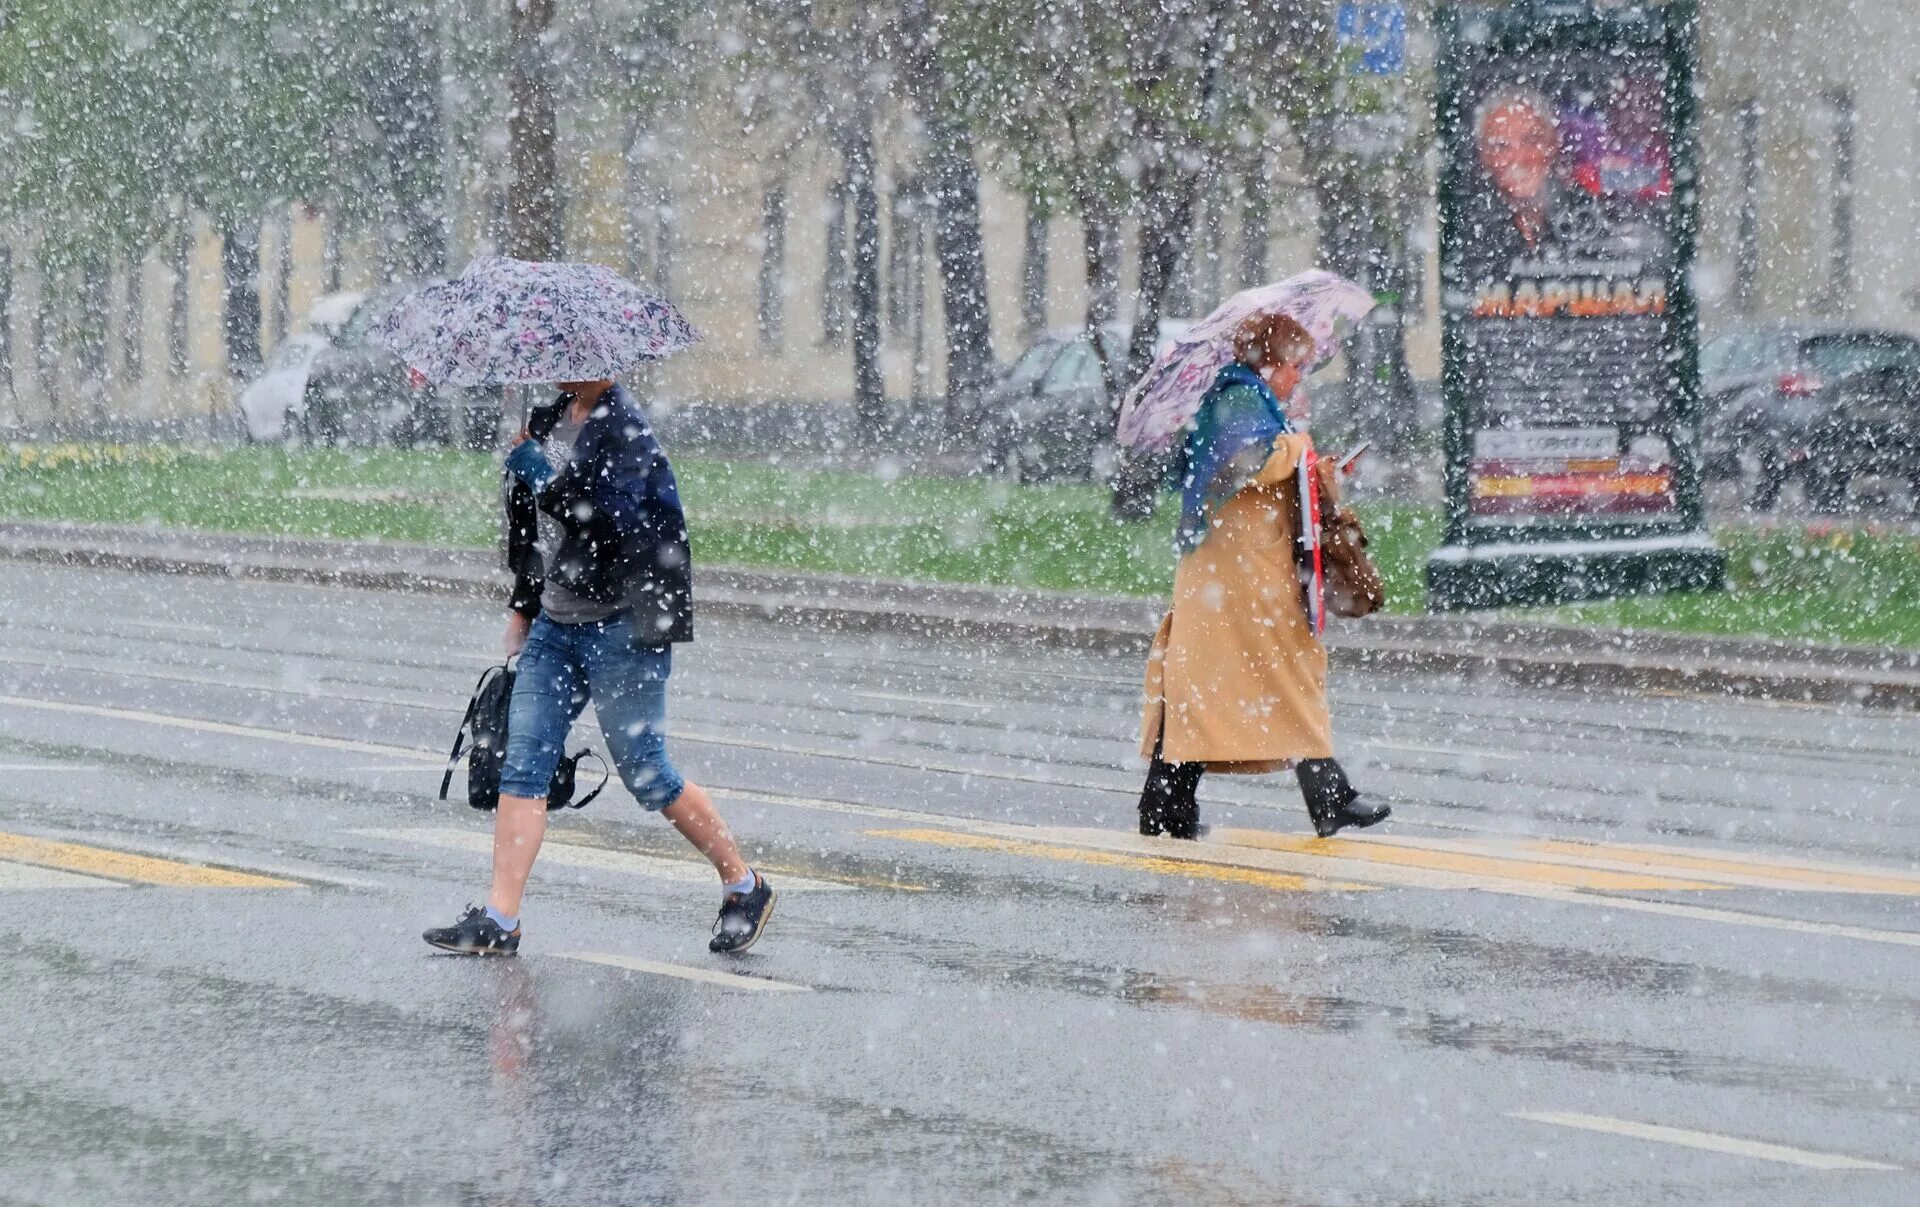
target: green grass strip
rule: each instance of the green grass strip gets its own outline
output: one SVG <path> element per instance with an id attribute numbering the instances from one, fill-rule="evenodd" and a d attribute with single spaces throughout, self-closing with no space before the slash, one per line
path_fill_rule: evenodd
<path id="1" fill-rule="evenodd" d="M 1170 507 L 1151 523 L 1124 526 L 1109 519 L 1105 491 L 1085 484 L 1025 487 L 994 480 L 860 474 L 691 458 L 676 461 L 698 561 L 884 577 L 1134 595 L 1162 595 L 1171 584 Z M 237 532 L 485 546 L 496 540 L 499 469 L 487 456 L 454 452 L 251 448 L 211 451 L 79 444 L 0 446 L 0 516 L 165 526 Z M 1920 542 L 1909 535 L 1858 528 L 1760 531 L 1730 526 L 1715 534 L 1731 557 L 1731 588 L 1722 594 L 1651 596 L 1548 609 L 1515 609 L 1508 616 L 1574 623 L 1887 645 L 1920 645 Z M 1442 531 L 1435 508 L 1375 503 L 1361 507 L 1395 612 L 1423 611 L 1422 566 Z"/>

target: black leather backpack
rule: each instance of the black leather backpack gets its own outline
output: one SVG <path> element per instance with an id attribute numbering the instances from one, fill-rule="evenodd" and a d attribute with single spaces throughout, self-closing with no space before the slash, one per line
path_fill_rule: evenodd
<path id="1" fill-rule="evenodd" d="M 445 801 L 463 748 L 468 748 L 468 804 L 475 809 L 491 811 L 497 808 L 508 732 L 508 718 L 515 672 L 510 663 L 488 668 L 479 679 L 456 735 L 438 797 Z M 583 808 L 603 790 L 610 778 L 605 762 L 589 748 L 561 756 L 549 788 L 547 808 L 550 812 L 564 807 Z M 600 764 L 601 782 L 579 800 L 575 801 L 577 763 L 590 757 Z"/>

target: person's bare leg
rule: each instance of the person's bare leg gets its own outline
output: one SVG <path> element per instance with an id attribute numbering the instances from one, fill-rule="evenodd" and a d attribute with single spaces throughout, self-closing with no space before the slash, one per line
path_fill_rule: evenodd
<path id="1" fill-rule="evenodd" d="M 715 810 L 710 795 L 697 784 L 688 781 L 676 801 L 661 811 L 678 832 L 711 861 L 724 884 L 734 885 L 745 881 L 750 871 L 724 821 Z"/>
<path id="2" fill-rule="evenodd" d="M 493 876 L 487 904 L 503 917 L 510 919 L 518 918 L 523 894 L 547 827 L 547 802 L 543 799 L 501 794 L 496 811 L 493 852 Z"/>

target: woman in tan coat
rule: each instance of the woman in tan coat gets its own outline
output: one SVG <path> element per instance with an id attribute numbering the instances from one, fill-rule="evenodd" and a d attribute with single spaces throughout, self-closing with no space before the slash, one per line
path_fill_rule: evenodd
<path id="1" fill-rule="evenodd" d="M 1299 526 L 1299 468 L 1311 438 L 1293 430 L 1283 409 L 1315 353 L 1310 333 L 1289 317 L 1255 318 L 1235 340 L 1236 362 L 1221 371 L 1186 438 L 1187 466 L 1173 605 L 1161 624 L 1148 660 L 1141 752 L 1152 760 L 1139 806 L 1141 834 L 1193 839 L 1200 832 L 1195 792 L 1203 772 L 1258 773 L 1294 768 L 1316 831 L 1323 838 L 1347 826 L 1369 826 L 1388 817 L 1389 808 L 1362 800 L 1334 759 L 1326 694 L 1327 654 L 1309 624 L 1294 559 Z M 1321 462 L 1318 485 L 1330 497 L 1335 488 L 1329 465 Z"/>

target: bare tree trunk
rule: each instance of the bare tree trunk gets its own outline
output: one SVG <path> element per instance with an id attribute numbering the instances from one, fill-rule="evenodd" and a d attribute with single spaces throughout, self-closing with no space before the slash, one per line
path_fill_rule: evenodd
<path id="1" fill-rule="evenodd" d="M 1199 183 L 1196 171 L 1182 164 L 1175 153 L 1176 132 L 1167 128 L 1162 115 L 1149 105 L 1138 109 L 1133 132 L 1133 146 L 1146 160 L 1137 186 L 1141 202 L 1139 237 L 1139 286 L 1127 357 L 1126 379 L 1130 384 L 1143 377 L 1153 362 L 1166 300 L 1178 264 L 1190 244 Z M 1155 509 L 1164 458 L 1123 454 L 1113 482 L 1112 509 L 1115 518 L 1139 521 L 1150 517 Z M 1198 106 L 1203 111 L 1210 108 L 1218 77 L 1218 40 L 1225 26 L 1226 0 L 1214 0 L 1199 48 L 1199 60 L 1203 65 Z M 1165 65 L 1142 75 L 1141 84 L 1154 84 Z"/>
<path id="2" fill-rule="evenodd" d="M 897 336 L 910 333 L 915 301 L 914 293 L 915 262 L 924 239 L 922 213 L 924 184 L 917 175 L 901 175 L 896 171 L 894 186 L 888 202 L 888 220 L 886 324 L 889 333 Z"/>
<path id="3" fill-rule="evenodd" d="M 146 324 L 145 276 L 146 256 L 144 246 L 127 259 L 122 328 L 121 361 L 123 374 L 128 381 L 137 382 L 143 379 Z"/>
<path id="4" fill-rule="evenodd" d="M 0 383 L 10 398 L 17 398 L 14 362 L 13 320 L 14 288 L 14 265 L 12 247 L 0 243 Z"/>
<path id="5" fill-rule="evenodd" d="M 95 418 L 104 417 L 110 375 L 108 330 L 111 314 L 111 263 L 104 251 L 89 251 L 80 262 L 79 281 L 77 341 L 84 386 L 90 410 Z"/>
<path id="6" fill-rule="evenodd" d="M 339 292 L 342 284 L 344 261 L 344 239 L 339 211 L 335 209 L 325 213 L 324 218 L 322 255 L 323 279 L 323 291 L 327 293 Z"/>
<path id="7" fill-rule="evenodd" d="M 544 41 L 553 18 L 554 0 L 513 0 L 509 49 L 510 111 L 509 120 L 508 253 L 520 259 L 553 260 L 561 255 L 562 235 L 557 184 L 557 123 L 550 71 Z"/>
<path id="8" fill-rule="evenodd" d="M 627 138 L 624 209 L 622 228 L 630 276 L 637 281 L 650 281 L 656 242 L 654 232 L 656 219 L 651 197 L 652 155 L 644 122 L 636 112 L 630 119 Z"/>
<path id="9" fill-rule="evenodd" d="M 72 333 L 67 318 L 67 303 L 73 294 L 73 283 L 69 278 L 69 263 L 56 251 L 40 247 L 35 256 L 35 298 L 33 304 L 33 376 L 48 417 L 57 422 L 65 411 L 65 400 L 68 336 Z"/>
<path id="10" fill-rule="evenodd" d="M 268 299 L 266 320 L 268 332 L 275 348 L 287 336 L 290 319 L 290 281 L 292 270 L 292 210 L 290 205 L 279 201 L 274 208 L 272 219 L 275 241 L 275 270 L 272 291 Z"/>
<path id="11" fill-rule="evenodd" d="M 261 362 L 261 310 L 258 278 L 259 262 L 259 219 L 248 215 L 223 223 L 220 232 L 224 303 L 223 324 L 228 372 L 235 377 L 242 376 Z"/>
<path id="12" fill-rule="evenodd" d="M 849 206 L 848 201 L 849 184 L 844 163 L 842 175 L 829 183 L 827 197 L 827 220 L 821 284 L 821 319 L 823 344 L 838 348 L 845 342 L 848 277 L 847 251 Z"/>
<path id="13" fill-rule="evenodd" d="M 931 193 L 935 211 L 934 241 L 942 272 L 948 359 L 946 420 L 949 431 L 957 433 L 976 417 L 982 394 L 991 379 L 993 364 L 990 313 L 980 215 L 979 176 L 967 130 L 949 110 L 945 72 L 938 58 L 938 35 L 928 0 L 902 0 L 901 32 L 906 52 L 905 73 L 923 122 Z"/>
<path id="14" fill-rule="evenodd" d="M 931 160 L 936 217 L 934 242 L 942 269 L 948 360 L 947 409 L 949 431 L 959 432 L 977 416 L 983 393 L 991 381 L 993 362 L 989 301 L 979 205 L 979 177 L 968 140 L 957 122 L 942 122 Z"/>
<path id="15" fill-rule="evenodd" d="M 1222 189 L 1217 181 L 1208 181 L 1203 188 L 1203 200 L 1200 209 L 1196 244 L 1187 257 L 1192 270 L 1185 317 L 1200 317 L 1222 301 L 1225 285 L 1222 263 L 1225 240 L 1225 205 Z"/>
<path id="16" fill-rule="evenodd" d="M 184 215 L 171 247 L 170 264 L 172 273 L 167 325 L 168 369 L 172 377 L 182 377 L 190 368 L 191 352 L 189 337 L 189 326 L 193 253 L 195 245 L 193 220 L 191 213 Z"/>
<path id="17" fill-rule="evenodd" d="M 1049 215 L 1046 199 L 1037 193 L 1029 193 L 1026 199 L 1021 288 L 1021 316 L 1023 333 L 1030 341 L 1045 329 L 1047 316 Z"/>
<path id="18" fill-rule="evenodd" d="M 1124 382 L 1131 384 L 1145 375 L 1154 359 L 1164 305 L 1181 254 L 1191 230 L 1196 187 L 1193 175 L 1176 168 L 1164 154 L 1150 161 L 1140 178 L 1139 272 L 1135 311 L 1126 355 Z M 1124 520 L 1149 519 L 1155 508 L 1163 464 L 1160 458 L 1132 453 L 1123 455 L 1113 481 L 1112 509 L 1115 517 Z"/>
<path id="19" fill-rule="evenodd" d="M 377 55 L 369 90 L 371 116 L 381 141 L 387 188 L 394 202 L 403 244 L 392 257 L 393 266 L 408 277 L 438 275 L 445 270 L 448 248 L 444 130 L 440 100 L 441 74 L 439 43 L 428 6 L 416 0 L 374 6 Z"/>
<path id="20" fill-rule="evenodd" d="M 670 183 L 662 175 L 653 193 L 650 215 L 653 240 L 653 272 L 652 283 L 662 294 L 671 293 L 675 266 L 678 233 L 675 197 Z"/>
<path id="21" fill-rule="evenodd" d="M 1104 389 L 1110 404 L 1116 400 L 1121 385 L 1119 374 L 1124 368 L 1119 349 L 1110 348 L 1108 329 L 1117 318 L 1120 250 L 1118 228 L 1110 201 L 1098 191 L 1089 191 L 1081 200 L 1083 251 L 1087 306 L 1085 322 L 1089 337 L 1100 352 Z"/>
<path id="22" fill-rule="evenodd" d="M 852 339 L 855 413 L 863 434 L 874 435 L 882 430 L 886 417 L 884 380 L 880 364 L 881 321 L 879 204 L 871 116 L 863 112 L 856 119 L 844 144 L 849 198 L 853 213 L 851 260 Z"/>
<path id="23" fill-rule="evenodd" d="M 36 286 L 28 334 L 33 350 L 34 391 L 40 399 L 43 408 L 50 416 L 57 413 L 60 389 L 58 365 L 60 360 L 53 342 L 57 339 L 58 319 L 55 313 L 56 297 L 50 267 L 42 257 L 36 264 Z"/>
<path id="24" fill-rule="evenodd" d="M 1336 157 L 1328 156 L 1320 162 L 1329 165 L 1314 182 L 1319 205 L 1321 256 L 1329 268 L 1377 292 L 1397 291 L 1404 254 L 1391 216 L 1390 200 L 1382 195 L 1378 175 L 1362 178 L 1358 169 L 1342 170 Z M 1414 408 L 1412 378 L 1405 358 L 1404 329 L 1397 301 L 1378 309 L 1354 332 L 1349 349 L 1348 402 L 1363 434 L 1384 451 L 1400 451 L 1411 433 L 1406 429 Z"/>
<path id="25" fill-rule="evenodd" d="M 927 220 L 931 210 L 925 177 L 918 173 L 896 178 L 890 218 L 888 321 L 892 334 L 908 336 L 911 344 L 910 397 L 918 409 L 928 396 L 930 369 L 927 356 L 925 311 Z"/>
<path id="26" fill-rule="evenodd" d="M 1192 231 L 1179 241 L 1181 245 L 1168 272 L 1161 308 L 1164 317 L 1183 317 L 1192 313 L 1195 293 L 1194 277 L 1196 273 L 1195 258 L 1198 253 Z"/>
<path id="27" fill-rule="evenodd" d="M 65 282 L 57 267 L 43 258 L 39 264 L 36 298 L 31 327 L 37 391 L 49 416 L 56 417 L 64 410 L 62 397 L 61 364 L 64 359 L 60 305 L 66 293 Z"/>
<path id="28" fill-rule="evenodd" d="M 783 342 L 786 263 L 787 183 L 783 174 L 767 187 L 763 197 L 762 216 L 763 243 L 758 285 L 758 329 L 762 348 L 777 350 Z"/>
<path id="29" fill-rule="evenodd" d="M 1266 283 L 1269 270 L 1268 265 L 1269 244 L 1271 236 L 1271 202 L 1264 157 L 1256 151 L 1243 178 L 1245 192 L 1241 217 L 1238 282 L 1242 289 Z"/>
<path id="30" fill-rule="evenodd" d="M 925 217 L 929 204 L 924 192 L 916 192 L 916 219 L 912 228 L 914 242 L 908 265 L 909 314 L 908 327 L 911 333 L 911 355 L 912 359 L 910 393 L 917 414 L 930 398 L 931 363 L 928 346 L 926 303 L 926 238 Z"/>

